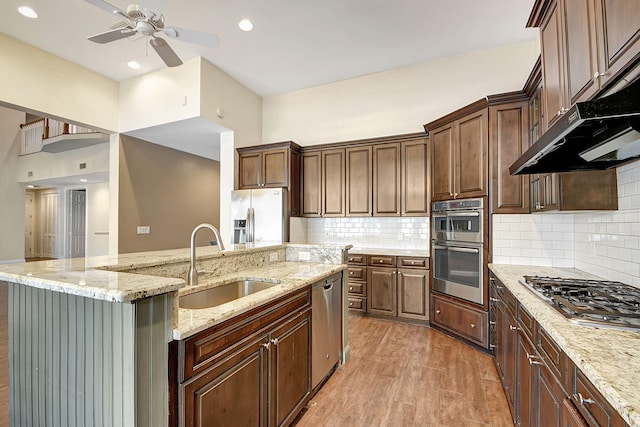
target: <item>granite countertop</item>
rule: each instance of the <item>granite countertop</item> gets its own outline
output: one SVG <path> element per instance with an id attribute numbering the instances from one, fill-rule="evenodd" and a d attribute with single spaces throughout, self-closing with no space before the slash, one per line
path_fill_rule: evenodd
<path id="1" fill-rule="evenodd" d="M 193 287 L 187 287 L 180 290 L 179 295 L 185 295 L 205 289 L 232 282 L 239 279 L 259 279 L 280 280 L 279 284 L 251 295 L 215 307 L 203 309 L 179 309 L 177 326 L 173 328 L 173 339 L 181 340 L 263 304 L 267 303 L 295 290 L 302 288 L 347 268 L 347 264 L 327 264 L 300 262 L 289 262 L 285 261 L 271 264 L 260 268 L 248 269 L 222 276 L 217 276 L 211 281 L 200 279 L 200 285 Z"/>
<path id="2" fill-rule="evenodd" d="M 400 249 L 378 248 L 365 248 L 355 247 L 349 250 L 349 254 L 359 254 L 376 255 L 397 256 L 420 257 L 429 257 L 429 249 L 420 250 L 416 249 Z"/>
<path id="3" fill-rule="evenodd" d="M 518 282 L 523 275 L 544 275 L 560 277 L 587 278 L 599 278 L 580 270 L 563 268 L 491 264 L 490 268 L 494 273 L 532 315 L 607 400 L 631 426 L 640 426 L 640 394 L 637 389 L 640 382 L 640 332 L 635 332 L 576 325 L 570 322 L 527 288 Z"/>
<path id="4" fill-rule="evenodd" d="M 186 285 L 184 279 L 127 273 L 128 269 L 185 262 L 190 261 L 190 248 L 168 250 L 70 259 L 61 259 L 24 263 L 0 265 L 0 280 L 84 297 L 115 302 L 134 302 L 138 300 L 178 290 Z M 256 244 L 248 248 L 244 245 L 236 245 L 228 251 L 220 252 L 216 246 L 197 247 L 198 261 L 209 259 L 261 251 L 268 247 L 275 250 L 285 248 L 285 244 L 266 244 Z"/>

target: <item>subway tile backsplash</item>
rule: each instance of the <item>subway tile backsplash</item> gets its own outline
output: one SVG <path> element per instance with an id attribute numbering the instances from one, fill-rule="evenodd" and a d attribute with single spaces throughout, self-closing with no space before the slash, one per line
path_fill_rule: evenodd
<path id="1" fill-rule="evenodd" d="M 290 239 L 292 243 L 301 243 L 350 244 L 357 248 L 417 249 L 422 250 L 429 250 L 429 217 L 394 217 L 390 218 L 376 217 L 357 218 L 290 218 Z"/>
<path id="2" fill-rule="evenodd" d="M 617 280 L 640 288 L 640 160 L 617 168 L 619 205 L 618 211 L 603 211 L 556 213 L 545 213 L 526 215 L 493 215 L 493 263 L 554 266 L 561 267 L 574 267 L 610 280 Z"/>

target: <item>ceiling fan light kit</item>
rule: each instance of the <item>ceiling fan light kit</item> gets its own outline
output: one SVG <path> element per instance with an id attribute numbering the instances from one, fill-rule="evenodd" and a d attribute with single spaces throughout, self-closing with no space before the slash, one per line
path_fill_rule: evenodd
<path id="1" fill-rule="evenodd" d="M 156 6 L 155 12 L 151 7 L 147 8 L 140 4 L 132 4 L 128 6 L 126 12 L 103 0 L 85 0 L 86 2 L 115 15 L 122 16 L 125 20 L 112 25 L 110 30 L 87 37 L 90 41 L 101 44 L 107 43 L 139 34 L 149 39 L 149 43 L 166 65 L 170 67 L 180 66 L 183 62 L 163 37 L 157 37 L 156 33 L 160 32 L 169 37 L 174 39 L 197 44 L 210 48 L 217 48 L 220 42 L 217 36 L 174 27 L 165 27 L 165 19 L 161 12 L 164 6 L 164 0 L 148 1 Z"/>

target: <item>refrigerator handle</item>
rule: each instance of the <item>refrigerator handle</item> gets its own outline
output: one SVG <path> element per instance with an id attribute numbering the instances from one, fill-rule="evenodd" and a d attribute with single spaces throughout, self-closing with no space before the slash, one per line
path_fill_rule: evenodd
<path id="1" fill-rule="evenodd" d="M 247 212 L 246 229 L 247 227 L 246 236 L 246 242 L 248 243 L 252 243 L 254 242 L 255 234 L 254 213 L 254 209 L 252 208 L 248 208 Z"/>
<path id="2" fill-rule="evenodd" d="M 252 206 L 251 211 L 251 243 L 255 243 L 255 210 Z"/>
<path id="3" fill-rule="evenodd" d="M 245 230 L 245 242 L 250 244 L 251 240 L 251 208 L 248 208 L 247 211 L 246 215 Z"/>

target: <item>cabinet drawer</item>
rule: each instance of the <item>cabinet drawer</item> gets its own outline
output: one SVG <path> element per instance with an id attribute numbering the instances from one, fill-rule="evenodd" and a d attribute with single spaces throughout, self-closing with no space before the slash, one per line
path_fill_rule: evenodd
<path id="1" fill-rule="evenodd" d="M 566 356 L 564 353 L 547 333 L 544 329 L 540 328 L 538 332 L 538 350 L 549 368 L 560 382 L 562 384 L 566 384 Z"/>
<path id="2" fill-rule="evenodd" d="M 348 278 L 350 281 L 353 280 L 357 280 L 366 281 L 367 274 L 367 270 L 366 267 L 348 267 Z"/>
<path id="3" fill-rule="evenodd" d="M 366 265 L 367 260 L 366 259 L 366 255 L 362 254 L 349 254 L 348 258 L 348 262 L 349 264 L 360 265 Z"/>
<path id="4" fill-rule="evenodd" d="M 367 287 L 365 282 L 356 282 L 350 281 L 348 284 L 348 293 L 351 294 L 363 296 L 367 295 L 366 294 L 366 289 Z"/>
<path id="5" fill-rule="evenodd" d="M 606 426 L 611 427 L 624 426 L 628 425 L 617 412 L 595 388 L 589 380 L 579 369 L 575 368 L 574 373 L 571 399 L 575 404 L 578 410 L 585 418 L 589 425 Z"/>
<path id="6" fill-rule="evenodd" d="M 366 312 L 366 300 L 361 298 L 357 298 L 349 297 L 348 300 L 348 308 L 351 310 L 357 311 Z"/>
<path id="7" fill-rule="evenodd" d="M 386 256 L 374 255 L 370 255 L 369 258 L 369 265 L 372 266 L 376 266 L 395 267 L 396 265 L 396 257 L 394 256 Z"/>
<path id="8" fill-rule="evenodd" d="M 529 312 L 521 306 L 519 306 L 517 311 L 518 325 L 529 339 L 533 342 L 537 342 L 534 338 L 534 334 L 536 329 L 536 322 Z"/>
<path id="9" fill-rule="evenodd" d="M 452 301 L 441 299 L 433 295 L 433 322 L 458 334 L 486 348 L 487 346 L 487 313 L 466 306 L 460 305 Z"/>
<path id="10" fill-rule="evenodd" d="M 398 267 L 419 268 L 429 268 L 428 258 L 420 257 L 398 257 Z"/>

